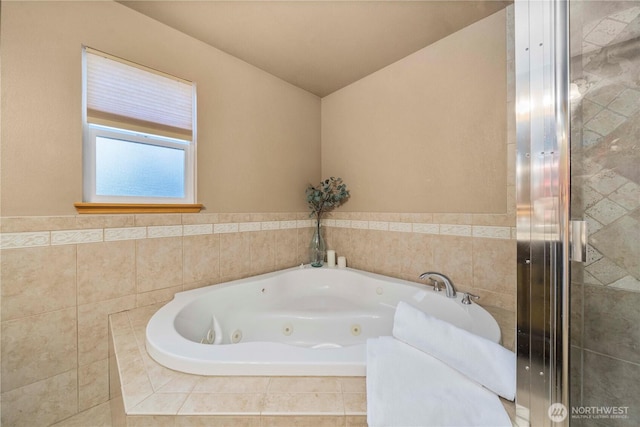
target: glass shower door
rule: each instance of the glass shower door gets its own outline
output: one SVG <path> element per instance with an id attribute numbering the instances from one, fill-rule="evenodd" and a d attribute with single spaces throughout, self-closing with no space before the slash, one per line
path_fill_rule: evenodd
<path id="1" fill-rule="evenodd" d="M 570 425 L 575 426 L 640 426 L 640 1 L 570 1 L 570 10 L 571 186 L 571 219 L 586 221 L 587 247 L 586 262 L 571 262 L 570 399 Z"/>

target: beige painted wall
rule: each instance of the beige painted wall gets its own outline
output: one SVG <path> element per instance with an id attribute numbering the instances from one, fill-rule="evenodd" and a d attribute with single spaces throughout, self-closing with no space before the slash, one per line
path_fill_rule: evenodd
<path id="1" fill-rule="evenodd" d="M 82 199 L 81 48 L 83 44 L 196 82 L 198 90 L 198 201 L 214 212 L 280 212 L 304 210 L 304 189 L 308 183 L 320 180 L 320 99 L 252 66 L 135 12 L 115 2 L 55 2 L 2 2 L 1 38 L 2 42 L 2 116 L 1 120 L 2 216 L 74 214 L 73 203 Z"/>
<path id="2" fill-rule="evenodd" d="M 341 176 L 350 188 L 352 197 L 341 211 L 404 212 L 502 213 L 507 210 L 506 135 L 506 73 L 505 14 L 503 10 L 462 30 L 322 99 L 322 176 Z"/>

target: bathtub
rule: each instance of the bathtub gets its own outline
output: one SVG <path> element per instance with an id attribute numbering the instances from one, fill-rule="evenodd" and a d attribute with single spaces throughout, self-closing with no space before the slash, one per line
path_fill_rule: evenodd
<path id="1" fill-rule="evenodd" d="M 179 293 L 152 316 L 146 328 L 146 347 L 149 355 L 159 363 L 173 370 L 202 375 L 331 376 L 365 376 L 366 338 L 391 335 L 395 308 L 399 301 L 405 301 L 430 314 L 495 342 L 501 342 L 500 330 L 494 318 L 478 304 L 461 305 L 461 294 L 453 299 L 424 285 L 349 268 L 315 268 L 303 266 Z"/>

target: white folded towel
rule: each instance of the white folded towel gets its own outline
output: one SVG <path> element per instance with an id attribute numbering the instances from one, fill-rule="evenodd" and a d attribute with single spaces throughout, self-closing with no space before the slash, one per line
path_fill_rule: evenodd
<path id="1" fill-rule="evenodd" d="M 516 388 L 516 358 L 515 353 L 491 341 L 429 315 L 404 302 L 400 302 L 397 307 L 394 320 L 393 333 L 394 337 L 434 357 L 460 372 L 466 376 L 508 400 L 514 400 Z"/>
<path id="2" fill-rule="evenodd" d="M 370 427 L 417 427 L 488 426 L 495 427 L 512 425 L 508 415 L 498 397 L 494 394 L 433 357 L 391 337 L 381 337 L 367 340 L 367 370 L 366 377 L 367 399 L 367 422 Z"/>

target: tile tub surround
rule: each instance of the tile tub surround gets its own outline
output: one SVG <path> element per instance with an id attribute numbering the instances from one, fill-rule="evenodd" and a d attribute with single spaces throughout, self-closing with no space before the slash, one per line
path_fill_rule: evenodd
<path id="1" fill-rule="evenodd" d="M 294 266 L 307 261 L 307 248 L 313 230 L 307 212 L 262 214 L 229 214 L 225 213 L 32 217 L 3 217 L 0 226 L 1 235 L 2 423 L 8 425 L 47 425 L 63 420 L 108 401 L 108 316 L 113 313 L 167 301 L 177 292 Z M 481 304 L 514 311 L 515 300 L 515 249 L 514 218 L 509 215 L 456 214 L 352 213 L 335 212 L 327 218 L 323 227 L 329 248 L 334 249 L 353 267 L 415 281 L 422 271 L 438 270 L 450 275 L 459 290 L 468 290 L 482 296 Z M 50 401 L 51 406 L 39 405 L 39 401 Z"/>
<path id="2" fill-rule="evenodd" d="M 366 386 L 364 377 L 242 377 L 200 376 L 176 372 L 161 366 L 148 356 L 145 347 L 145 327 L 150 318 L 160 306 L 155 305 L 110 315 L 111 359 L 111 384 L 113 425 L 138 425 L 145 422 L 151 422 L 172 425 L 189 425 L 196 421 L 202 425 L 238 425 L 261 426 L 279 425 L 340 426 L 366 426 Z M 500 309 L 493 309 L 503 331 L 514 329 L 514 314 Z M 509 414 L 513 415 L 514 403 L 502 401 Z"/>
<path id="3" fill-rule="evenodd" d="M 339 256 L 346 256 L 348 266 L 363 270 L 417 282 L 419 274 L 426 271 L 439 271 L 449 276 L 459 291 L 467 291 L 479 295 L 483 304 L 515 311 L 516 289 L 516 263 L 515 214 L 452 214 L 354 213 L 333 212 L 322 221 L 325 225 L 325 240 L 329 249 L 334 249 Z"/>
<path id="4" fill-rule="evenodd" d="M 120 215 L 35 217 L 2 217 L 1 286 L 1 321 L 2 425 L 50 425 L 107 402 L 109 398 L 108 363 L 108 314 L 170 300 L 176 292 L 294 266 L 306 260 L 306 248 L 311 235 L 307 213 L 278 213 L 271 214 Z M 252 225 L 247 229 L 240 230 L 240 223 Z"/>

